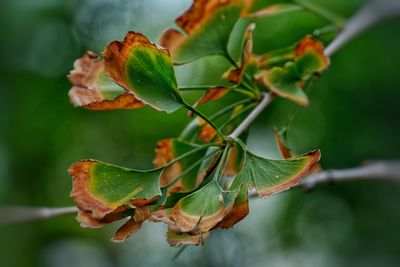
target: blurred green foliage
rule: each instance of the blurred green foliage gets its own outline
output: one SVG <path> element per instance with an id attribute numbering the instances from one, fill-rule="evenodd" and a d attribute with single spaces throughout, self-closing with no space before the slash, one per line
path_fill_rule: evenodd
<path id="1" fill-rule="evenodd" d="M 78 159 L 93 158 L 129 167 L 146 168 L 151 166 L 155 144 L 159 139 L 176 136 L 189 120 L 183 109 L 171 115 L 149 109 L 97 112 L 72 108 L 67 96 L 70 85 L 66 78 L 74 60 L 89 49 L 99 53 L 109 41 L 122 38 L 128 30 L 142 32 L 155 42 L 162 31 L 173 23 L 174 18 L 189 6 L 191 1 L 155 0 L 84 0 L 80 1 L 44 0 L 13 1 L 3 0 L 0 4 L 1 63 L 0 70 L 0 204 L 7 205 L 61 206 L 74 204 L 69 197 L 71 180 L 66 171 L 69 165 Z M 169 261 L 175 250 L 168 247 L 163 238 L 164 225 L 144 226 L 143 231 L 123 244 L 114 244 L 108 241 L 112 229 L 90 230 L 81 228 L 71 215 L 44 221 L 7 226 L 0 229 L 0 248 L 1 266 L 155 266 L 286 266 L 400 266 L 400 185 L 388 182 L 368 181 L 322 186 L 309 193 L 295 190 L 267 200 L 257 200 L 252 203 L 251 214 L 233 230 L 216 232 L 204 247 L 189 248 L 176 263 Z M 393 159 L 399 157 L 400 139 L 400 105 L 399 74 L 400 20 L 394 19 L 373 28 L 352 42 L 332 57 L 332 67 L 309 89 L 310 107 L 299 109 L 290 127 L 289 144 L 297 154 L 319 147 L 322 152 L 322 167 L 327 168 L 344 168 L 358 165 L 368 159 Z M 297 11 L 289 14 L 256 20 L 255 52 L 259 53 L 291 44 L 318 27 L 326 25 L 326 21 L 306 11 Z M 272 127 L 282 125 L 294 105 L 285 100 L 277 100 L 263 112 L 250 132 L 249 146 L 261 155 L 277 156 Z M 228 65 L 222 57 L 211 57 L 177 69 L 179 83 L 187 85 L 215 83 Z M 344 16 L 350 16 L 364 1 L 359 0 L 314 1 Z M 205 112 L 215 111 L 231 99 L 227 98 L 226 102 L 205 104 Z M 232 41 L 239 38 L 246 22 L 237 25 Z M 197 95 L 186 94 L 186 98 L 194 100 Z M 237 45 L 230 48 L 238 55 Z"/>

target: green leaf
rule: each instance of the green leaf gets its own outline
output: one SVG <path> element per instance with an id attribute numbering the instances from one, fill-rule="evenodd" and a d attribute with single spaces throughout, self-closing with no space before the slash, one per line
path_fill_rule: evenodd
<path id="1" fill-rule="evenodd" d="M 176 20 L 177 24 L 187 33 L 187 37 L 175 30 L 171 29 L 166 31 L 160 39 L 160 44 L 170 50 L 174 64 L 184 64 L 199 58 L 211 55 L 225 55 L 230 35 L 234 26 L 240 17 L 243 6 L 242 1 L 234 0 L 229 0 L 224 2 L 218 1 L 209 1 L 205 3 L 204 1 L 195 0 L 191 8 Z"/>
<path id="2" fill-rule="evenodd" d="M 181 199 L 175 206 L 172 211 L 172 219 L 175 223 L 177 228 L 182 232 L 201 233 L 208 231 L 220 222 L 232 206 L 236 193 L 234 192 L 225 192 L 214 179 L 213 180 L 200 189 L 189 195 Z"/>
<path id="3" fill-rule="evenodd" d="M 313 151 L 304 155 L 284 160 L 276 160 L 266 159 L 255 155 L 246 149 L 244 164 L 242 169 L 236 177 L 235 177 L 230 190 L 235 190 L 243 185 L 247 187 L 255 187 L 256 190 L 260 197 L 267 197 L 273 194 L 284 191 L 298 184 L 303 177 L 307 175 L 320 158 L 320 151 Z"/>
<path id="4" fill-rule="evenodd" d="M 159 180 L 163 169 L 157 169 L 146 171 L 133 170 L 112 165 L 97 161 L 89 160 L 85 160 L 76 163 L 69 168 L 69 172 L 73 178 L 73 188 L 71 192 L 71 197 L 73 197 L 78 207 L 83 211 L 91 212 L 93 217 L 99 219 L 123 205 L 138 206 L 146 205 L 160 198 L 162 194 L 160 188 Z"/>
<path id="5" fill-rule="evenodd" d="M 285 66 L 285 68 L 275 67 L 268 71 L 264 71 L 260 73 L 258 80 L 260 82 L 276 94 L 282 97 L 287 98 L 300 105 L 307 106 L 309 102 L 308 103 L 308 98 L 301 86 L 303 84 L 296 78 L 295 71 L 296 71 L 295 66 L 292 62 L 288 62 Z"/>
<path id="6" fill-rule="evenodd" d="M 108 45 L 104 53 L 106 70 L 114 80 L 120 85 L 130 91 L 139 99 L 145 103 L 158 110 L 170 113 L 175 111 L 182 106 L 183 100 L 179 92 L 172 62 L 167 50 L 158 48 L 153 44 L 143 35 L 139 33 L 129 32 L 126 36 L 123 42 L 115 41 Z"/>

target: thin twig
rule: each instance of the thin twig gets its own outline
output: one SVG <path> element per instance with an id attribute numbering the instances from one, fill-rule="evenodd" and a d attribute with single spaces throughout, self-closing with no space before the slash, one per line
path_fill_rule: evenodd
<path id="1" fill-rule="evenodd" d="M 11 224 L 19 222 L 25 222 L 37 220 L 42 220 L 47 219 L 58 216 L 74 213 L 78 212 L 77 206 L 52 208 L 48 207 L 40 207 L 18 206 L 2 206 L 0 209 L 0 226 Z"/>
<path id="2" fill-rule="evenodd" d="M 272 99 L 272 98 L 271 94 L 266 93 L 262 93 L 262 99 L 260 103 L 257 106 L 241 123 L 229 136 L 230 138 L 234 139 L 239 137 L 253 122 L 258 116 L 268 105 Z"/>
<path id="3" fill-rule="evenodd" d="M 329 183 L 333 183 L 345 181 L 366 180 L 391 180 L 396 181 L 400 183 L 400 160 L 396 160 L 392 161 L 378 161 L 370 162 L 363 166 L 354 168 L 331 170 L 325 170 L 308 176 L 304 178 L 302 182 L 295 187 L 302 188 L 308 190 L 312 189 L 318 185 L 323 184 Z M 254 190 L 249 193 L 249 198 L 254 198 L 258 196 Z"/>
<path id="4" fill-rule="evenodd" d="M 325 51 L 326 55 L 331 56 L 339 49 L 344 45 L 363 32 L 374 25 L 388 18 L 400 15 L 400 1 L 396 0 L 371 0 L 362 8 L 346 23 L 344 28 L 334 40 L 328 46 Z"/>

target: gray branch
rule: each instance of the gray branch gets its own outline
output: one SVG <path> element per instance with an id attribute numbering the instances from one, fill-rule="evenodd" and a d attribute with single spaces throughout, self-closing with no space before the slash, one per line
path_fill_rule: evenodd
<path id="1" fill-rule="evenodd" d="M 51 207 L 40 207 L 18 206 L 0 206 L 0 226 L 11 224 L 19 222 L 24 222 L 49 219 L 50 218 L 67 214 L 75 213 L 79 210 L 75 206 L 67 207 L 49 208 Z"/>
<path id="2" fill-rule="evenodd" d="M 367 163 L 366 165 L 354 168 L 331 170 L 325 170 L 305 177 L 301 183 L 295 187 L 302 188 L 306 190 L 312 189 L 318 185 L 323 184 L 340 182 L 345 181 L 355 181 L 359 180 L 363 181 L 368 180 L 381 180 L 394 181 L 400 183 L 400 160 L 396 160 L 392 161 L 376 161 Z M 254 198 L 258 196 L 254 190 L 249 193 L 249 198 Z"/>
<path id="3" fill-rule="evenodd" d="M 371 0 L 362 8 L 346 23 L 344 28 L 332 42 L 328 46 L 325 51 L 326 55 L 331 56 L 339 49 L 344 45 L 363 32 L 374 25 L 386 19 L 400 15 L 400 1 L 396 0 Z"/>
<path id="4" fill-rule="evenodd" d="M 259 115 L 268 105 L 271 102 L 272 98 L 271 94 L 267 93 L 262 93 L 262 99 L 260 103 L 252 111 L 241 123 L 229 136 L 230 138 L 235 139 L 239 137 L 253 122 Z"/>

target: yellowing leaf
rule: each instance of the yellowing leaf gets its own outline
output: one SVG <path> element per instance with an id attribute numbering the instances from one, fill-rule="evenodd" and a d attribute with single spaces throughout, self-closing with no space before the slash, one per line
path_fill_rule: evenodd
<path id="1" fill-rule="evenodd" d="M 69 172 L 73 179 L 73 188 L 70 195 L 73 197 L 79 209 L 85 212 L 90 212 L 92 217 L 99 220 L 103 219 L 106 215 L 112 213 L 121 206 L 128 205 L 137 207 L 134 202 L 135 200 L 139 201 L 141 205 L 145 205 L 154 201 L 162 195 L 160 189 L 159 180 L 163 169 L 159 169 L 147 171 L 140 171 L 123 168 L 93 160 L 84 160 L 74 164 L 69 168 Z"/>
<path id="2" fill-rule="evenodd" d="M 241 61 L 240 66 L 238 69 L 231 70 L 228 77 L 228 80 L 233 83 L 240 83 L 241 80 L 247 66 L 252 55 L 253 43 L 253 32 L 255 28 L 255 23 L 250 23 L 252 24 L 249 24 L 245 32 L 243 39 L 243 45 Z"/>
<path id="3" fill-rule="evenodd" d="M 286 190 L 300 183 L 301 179 L 307 175 L 320 158 L 320 151 L 313 151 L 301 156 L 295 157 L 285 160 L 273 160 L 260 157 L 253 154 L 247 150 L 242 170 L 239 173 L 234 179 L 234 180 L 230 189 L 235 190 L 241 186 L 251 187 L 255 187 L 256 190 L 260 197 L 266 197 Z"/>
<path id="4" fill-rule="evenodd" d="M 197 106 L 205 103 L 211 101 L 215 101 L 220 99 L 226 95 L 229 91 L 229 88 L 228 88 L 224 86 L 219 86 L 212 88 L 208 89 L 202 97 L 196 102 L 194 106 Z"/>

